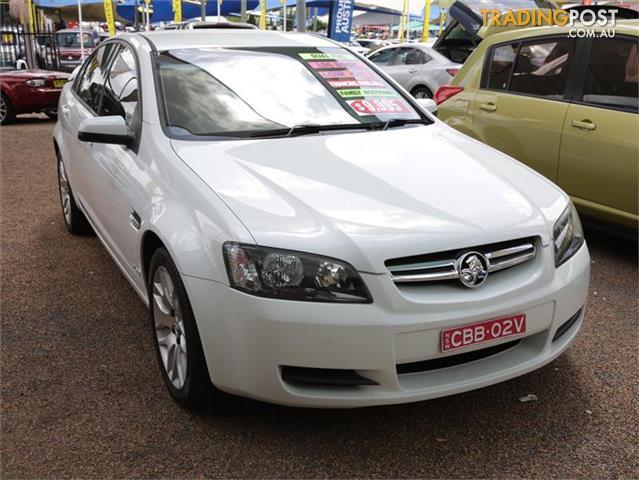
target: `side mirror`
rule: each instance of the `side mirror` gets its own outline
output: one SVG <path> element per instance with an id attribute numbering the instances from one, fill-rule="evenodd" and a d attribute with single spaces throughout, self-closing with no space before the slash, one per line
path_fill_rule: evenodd
<path id="1" fill-rule="evenodd" d="M 419 98 L 421 99 L 416 99 L 416 101 L 420 107 L 424 109 L 433 114 L 437 114 L 438 107 L 437 103 L 432 99 L 426 98 Z"/>
<path id="2" fill-rule="evenodd" d="M 119 116 L 105 116 L 86 119 L 81 122 L 78 132 L 78 139 L 81 141 L 98 143 L 115 144 L 129 146 L 133 144 L 134 138 L 125 122 L 123 118 Z"/>
<path id="3" fill-rule="evenodd" d="M 21 59 L 18 59 L 16 63 L 16 69 L 21 70 L 27 70 L 28 68 L 28 66 L 25 60 Z"/>

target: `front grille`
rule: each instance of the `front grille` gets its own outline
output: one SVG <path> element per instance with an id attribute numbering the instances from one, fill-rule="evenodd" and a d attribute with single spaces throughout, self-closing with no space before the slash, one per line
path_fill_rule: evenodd
<path id="1" fill-rule="evenodd" d="M 455 250 L 451 250 L 437 253 L 400 258 L 386 261 L 385 264 L 394 283 L 398 284 L 407 283 L 417 283 L 456 280 L 459 278 L 459 271 L 458 258 L 466 252 L 475 251 L 483 254 L 486 258 L 488 265 L 488 272 L 494 272 L 512 267 L 528 261 L 536 256 L 535 238 L 523 239 Z"/>
<path id="2" fill-rule="evenodd" d="M 505 351 L 519 344 L 521 340 L 516 340 L 486 348 L 465 353 L 434 359 L 397 365 L 396 370 L 398 375 L 414 373 L 426 372 L 465 364 L 492 356 Z"/>

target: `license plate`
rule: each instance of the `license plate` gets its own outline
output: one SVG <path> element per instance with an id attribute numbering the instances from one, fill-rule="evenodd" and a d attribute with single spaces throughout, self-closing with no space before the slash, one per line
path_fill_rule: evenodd
<path id="1" fill-rule="evenodd" d="M 56 88 L 61 88 L 65 85 L 66 81 L 67 80 L 61 79 L 55 79 L 57 80 L 53 80 L 53 86 Z"/>
<path id="2" fill-rule="evenodd" d="M 488 342 L 502 338 L 521 334 L 526 332 L 526 314 L 517 314 L 508 317 L 500 318 L 448 329 L 441 331 L 441 349 L 443 352 L 465 347 L 476 344 Z"/>

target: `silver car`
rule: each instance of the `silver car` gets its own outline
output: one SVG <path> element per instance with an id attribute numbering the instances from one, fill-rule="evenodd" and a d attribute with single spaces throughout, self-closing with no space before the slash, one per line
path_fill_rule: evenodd
<path id="1" fill-rule="evenodd" d="M 382 48 L 369 55 L 368 59 L 383 69 L 396 81 L 416 98 L 432 98 L 438 87 L 449 82 L 462 66 L 460 64 L 452 62 L 445 57 L 424 44 L 418 43 L 394 45 Z"/>

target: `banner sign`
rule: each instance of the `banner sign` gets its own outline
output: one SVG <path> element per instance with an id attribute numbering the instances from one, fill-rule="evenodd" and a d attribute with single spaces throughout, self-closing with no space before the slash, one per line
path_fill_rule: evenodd
<path id="1" fill-rule="evenodd" d="M 351 37 L 351 32 L 353 13 L 355 0 L 334 0 L 331 4 L 330 10 L 329 29 L 329 38 L 333 39 L 339 42 L 348 42 Z"/>
<path id="2" fill-rule="evenodd" d="M 260 30 L 266 30 L 266 0 L 261 0 L 260 5 L 260 13 L 259 26 Z"/>
<path id="3" fill-rule="evenodd" d="M 30 32 L 35 32 L 35 28 L 34 11 L 33 4 L 32 0 L 26 0 L 26 3 L 28 11 L 28 18 L 26 19 L 28 23 L 30 30 Z"/>
<path id="4" fill-rule="evenodd" d="M 182 0 L 172 0 L 172 6 L 174 17 L 173 16 L 173 21 L 177 23 L 182 22 Z"/>
<path id="5" fill-rule="evenodd" d="M 108 29 L 109 36 L 115 36 L 115 27 L 114 10 L 112 0 L 103 0 L 105 16 L 106 21 Z"/>

